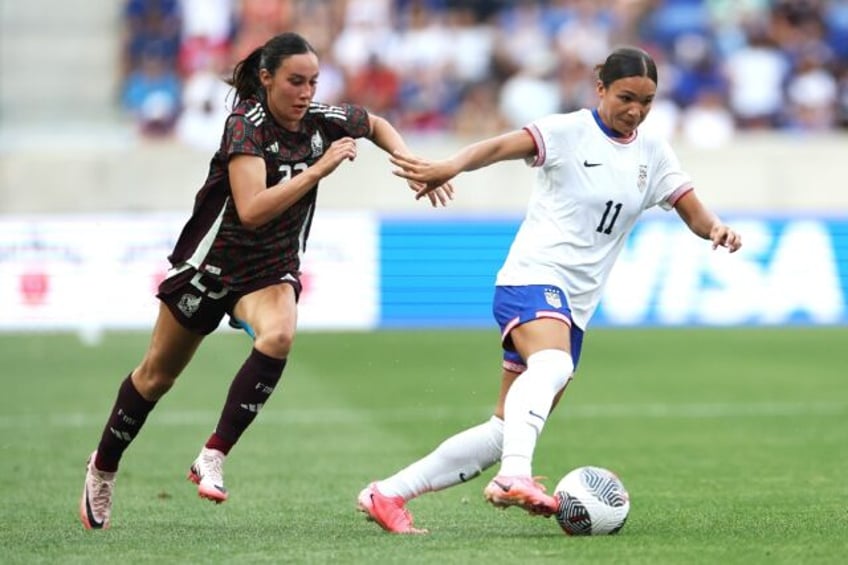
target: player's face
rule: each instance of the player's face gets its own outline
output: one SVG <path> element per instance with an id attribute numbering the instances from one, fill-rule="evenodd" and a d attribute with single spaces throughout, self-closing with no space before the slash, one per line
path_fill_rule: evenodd
<path id="1" fill-rule="evenodd" d="M 633 76 L 615 80 L 606 88 L 600 81 L 597 88 L 600 99 L 598 110 L 600 116 L 605 125 L 626 137 L 632 134 L 635 130 L 644 120 L 649 112 L 656 93 L 656 84 L 649 77 Z"/>
<path id="2" fill-rule="evenodd" d="M 315 93 L 319 71 L 319 64 L 317 56 L 313 53 L 307 53 L 285 57 L 273 75 L 263 68 L 260 72 L 260 78 L 266 90 L 269 109 L 277 122 L 287 129 L 297 131 L 300 126 L 300 121 L 306 113 Z"/>

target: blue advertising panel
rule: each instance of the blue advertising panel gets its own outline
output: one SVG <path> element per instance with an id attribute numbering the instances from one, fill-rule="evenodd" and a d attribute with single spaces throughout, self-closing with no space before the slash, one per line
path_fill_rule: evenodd
<path id="1" fill-rule="evenodd" d="M 485 327 L 491 325 L 491 300 L 496 272 L 505 257 L 519 223 L 519 219 L 470 219 L 418 220 L 403 219 L 382 221 L 380 229 L 380 265 L 381 327 Z"/>
<path id="2" fill-rule="evenodd" d="M 592 320 L 592 326 L 615 326 L 830 325 L 848 323 L 848 218 L 786 217 L 733 217 L 727 219 L 743 234 L 744 248 L 733 256 L 692 235 L 676 216 L 659 214 L 644 217 L 629 238 L 605 289 L 601 305 Z M 495 276 L 508 249 L 521 218 L 491 219 L 469 218 L 433 220 L 383 218 L 380 230 L 380 327 L 493 327 L 490 304 Z"/>

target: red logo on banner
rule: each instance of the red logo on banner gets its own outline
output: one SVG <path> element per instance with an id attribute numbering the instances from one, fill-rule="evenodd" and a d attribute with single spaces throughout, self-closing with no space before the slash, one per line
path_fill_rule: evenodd
<path id="1" fill-rule="evenodd" d="M 49 275 L 43 272 L 25 272 L 20 275 L 20 284 L 19 288 L 23 303 L 34 306 L 43 304 L 49 291 Z"/>
<path id="2" fill-rule="evenodd" d="M 153 274 L 152 279 L 152 289 L 154 294 L 158 292 L 159 285 L 164 281 L 167 275 L 167 270 L 162 269 L 158 271 Z"/>
<path id="3" fill-rule="evenodd" d="M 301 297 L 308 294 L 312 287 L 312 281 L 313 279 L 312 274 L 304 271 L 301 273 L 299 278 L 301 283 Z"/>

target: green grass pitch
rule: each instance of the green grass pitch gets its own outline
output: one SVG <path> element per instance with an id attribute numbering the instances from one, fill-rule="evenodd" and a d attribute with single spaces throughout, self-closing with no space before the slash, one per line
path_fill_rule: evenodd
<path id="1" fill-rule="evenodd" d="M 385 476 L 429 451 L 448 434 L 488 418 L 498 388 L 500 351 L 496 331 L 422 331 L 359 333 L 300 333 L 281 385 L 229 458 L 226 468 L 230 500 L 220 507 L 199 499 L 184 473 L 214 425 L 231 377 L 251 346 L 246 336 L 228 333 L 211 335 L 173 390 L 161 401 L 121 464 L 111 531 L 85 532 L 76 517 L 86 457 L 94 448 L 120 382 L 144 352 L 148 334 L 113 333 L 97 347 L 84 347 L 74 335 L 0 335 L 3 389 L 0 395 L 0 560 L 4 563 L 414 563 L 462 564 L 527 563 L 613 564 L 702 563 L 843 563 L 848 549 L 848 328 L 794 329 L 707 329 L 593 330 L 588 334 L 578 375 L 548 424 L 536 450 L 535 473 L 546 476 L 549 489 L 570 468 L 591 463 L 616 470 L 632 495 L 629 521 L 618 537 L 570 538 L 561 534 L 555 522 L 485 505 L 481 492 L 494 468 L 475 481 L 412 501 L 409 507 L 430 536 L 389 536 L 354 510 L 354 497 L 367 481 Z"/>

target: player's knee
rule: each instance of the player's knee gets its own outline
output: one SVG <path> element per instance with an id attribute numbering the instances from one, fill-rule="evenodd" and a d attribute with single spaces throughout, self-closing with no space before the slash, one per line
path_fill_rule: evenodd
<path id="1" fill-rule="evenodd" d="M 293 332 L 285 329 L 274 329 L 261 332 L 257 334 L 254 346 L 260 351 L 266 355 L 279 359 L 283 359 L 287 358 L 291 349 L 294 338 Z"/>
<path id="2" fill-rule="evenodd" d="M 132 377 L 133 384 L 136 388 L 141 396 L 148 400 L 153 401 L 158 400 L 172 388 L 178 376 L 178 373 L 155 367 L 145 359 L 134 371 Z"/>
<path id="3" fill-rule="evenodd" d="M 573 374 L 574 368 L 573 360 L 570 354 L 566 351 L 554 349 L 545 349 L 537 352 L 529 356 L 527 360 L 527 366 L 537 372 L 542 372 L 547 375 L 555 392 L 562 390 L 567 384 Z"/>

